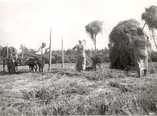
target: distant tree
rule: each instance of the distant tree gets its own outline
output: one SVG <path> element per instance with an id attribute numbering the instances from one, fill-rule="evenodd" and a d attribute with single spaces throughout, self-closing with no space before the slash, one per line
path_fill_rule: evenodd
<path id="1" fill-rule="evenodd" d="M 86 31 L 90 36 L 94 44 L 95 48 L 95 51 L 97 49 L 96 46 L 96 38 L 97 34 L 101 32 L 102 31 L 102 27 L 103 23 L 102 21 L 95 20 L 97 21 L 94 21 L 85 26 Z"/>
<path id="2" fill-rule="evenodd" d="M 22 58 L 23 58 L 25 54 L 29 53 L 29 49 L 25 46 L 22 44 L 20 45 L 21 53 Z"/>
<path id="3" fill-rule="evenodd" d="M 21 52 L 19 56 L 21 56 L 19 57 L 23 59 L 23 60 L 28 58 L 29 57 L 35 56 L 35 55 L 37 51 L 33 49 L 29 48 L 24 45 L 21 44 L 20 46 Z"/>
<path id="4" fill-rule="evenodd" d="M 146 24 L 147 24 L 149 28 L 152 33 L 152 37 L 154 41 L 156 47 L 157 49 L 157 45 L 155 40 L 155 36 L 154 29 L 157 29 L 157 6 L 151 5 L 153 6 L 151 6 L 148 8 L 146 8 L 144 14 L 143 12 L 141 17 L 145 22 L 145 23 L 143 27 L 144 29 L 145 25 Z"/>
<path id="5" fill-rule="evenodd" d="M 12 61 L 15 60 L 16 60 L 17 51 L 16 48 L 12 47 L 4 46 L 6 47 L 3 47 L 0 54 L 3 62 L 3 71 L 5 71 L 5 65 L 7 65 L 9 73 L 14 73 L 15 71 L 15 62 Z"/>
<path id="6" fill-rule="evenodd" d="M 0 45 L 0 56 L 1 56 L 1 52 L 3 48 L 4 47 Z M 0 58 L 1 60 L 1 57 Z"/>

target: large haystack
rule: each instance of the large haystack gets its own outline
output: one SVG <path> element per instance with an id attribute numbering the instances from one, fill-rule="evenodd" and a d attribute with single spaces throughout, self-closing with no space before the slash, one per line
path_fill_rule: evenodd
<path id="1" fill-rule="evenodd" d="M 133 35 L 137 35 L 138 37 L 138 33 L 139 29 L 141 32 L 142 30 L 140 27 L 140 23 L 133 19 L 129 20 L 128 20 L 121 22 L 116 26 L 113 29 L 109 36 L 110 40 L 109 46 L 110 48 L 110 54 L 111 68 L 125 69 L 127 66 L 134 65 L 134 60 L 132 47 L 130 46 L 133 38 L 132 37 Z"/>

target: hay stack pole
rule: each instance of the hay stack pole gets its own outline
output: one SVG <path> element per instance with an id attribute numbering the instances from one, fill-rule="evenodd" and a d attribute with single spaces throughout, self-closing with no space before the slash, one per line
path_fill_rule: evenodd
<path id="1" fill-rule="evenodd" d="M 64 54 L 63 41 L 63 37 L 61 41 L 62 51 L 62 68 L 64 68 Z"/>
<path id="2" fill-rule="evenodd" d="M 24 52 L 22 47 L 22 60 L 24 57 Z"/>
<path id="3" fill-rule="evenodd" d="M 155 34 L 154 29 L 151 30 L 152 34 L 152 37 L 156 48 L 157 48 L 157 44 L 155 40 L 155 36 L 154 32 Z"/>
<path id="4" fill-rule="evenodd" d="M 145 22 L 142 28 L 142 32 L 143 31 L 146 25 L 146 22 Z"/>
<path id="5" fill-rule="evenodd" d="M 8 50 L 9 52 L 8 47 L 8 43 L 7 45 L 7 60 L 9 57 L 9 55 Z"/>
<path id="6" fill-rule="evenodd" d="M 48 71 L 51 71 L 51 58 L 52 60 L 51 56 L 52 58 L 51 45 L 51 29 L 50 27 L 50 32 L 49 45 L 49 64 Z"/>
<path id="7" fill-rule="evenodd" d="M 150 29 L 149 27 L 149 31 L 151 31 L 151 34 L 156 48 L 157 48 L 157 44 L 155 40 L 155 36 L 154 32 L 155 34 L 154 29 Z M 146 25 L 146 22 L 145 22 L 142 28 L 142 32 L 143 31 Z"/>

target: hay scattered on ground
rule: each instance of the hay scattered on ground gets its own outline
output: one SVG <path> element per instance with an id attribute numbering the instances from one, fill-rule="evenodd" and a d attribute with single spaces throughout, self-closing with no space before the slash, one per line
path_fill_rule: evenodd
<path id="1" fill-rule="evenodd" d="M 14 116 L 21 115 L 29 116 L 38 115 L 44 115 L 42 116 L 51 115 L 112 115 L 136 115 L 134 114 L 142 115 L 157 114 L 157 96 L 157 82 L 156 73 L 154 73 L 145 78 L 127 77 L 123 71 L 109 69 L 107 65 L 106 68 L 99 70 L 91 72 L 85 72 L 81 73 L 73 71 L 61 70 L 56 70 L 52 73 L 46 73 L 42 74 L 38 73 L 25 73 L 18 75 L 4 75 L 0 76 L 0 115 L 16 115 Z"/>

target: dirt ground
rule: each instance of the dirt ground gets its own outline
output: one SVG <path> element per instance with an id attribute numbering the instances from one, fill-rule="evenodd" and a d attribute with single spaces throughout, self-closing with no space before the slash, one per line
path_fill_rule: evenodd
<path id="1" fill-rule="evenodd" d="M 26 72 L 21 72 L 17 74 L 8 75 L 8 74 L 0 73 L 0 115 L 5 115 L 9 116 L 13 115 L 18 116 L 31 116 L 38 115 L 36 116 L 57 115 L 93 115 L 91 114 L 98 115 L 104 114 L 109 115 L 113 115 L 117 114 L 122 115 L 133 115 L 137 114 L 146 115 L 157 115 L 157 73 L 156 66 L 157 64 L 153 64 L 154 70 L 150 71 L 147 77 L 137 78 L 135 72 L 129 72 L 129 75 L 127 77 L 125 72 L 119 70 L 109 69 L 109 64 L 103 64 L 101 69 L 99 69 L 96 71 L 81 72 L 81 73 L 74 70 L 74 64 L 67 64 L 63 70 L 60 65 L 53 65 L 51 72 L 46 74 L 47 66 L 44 73 L 34 73 L 28 72 L 28 67 L 20 67 L 19 69 Z"/>

